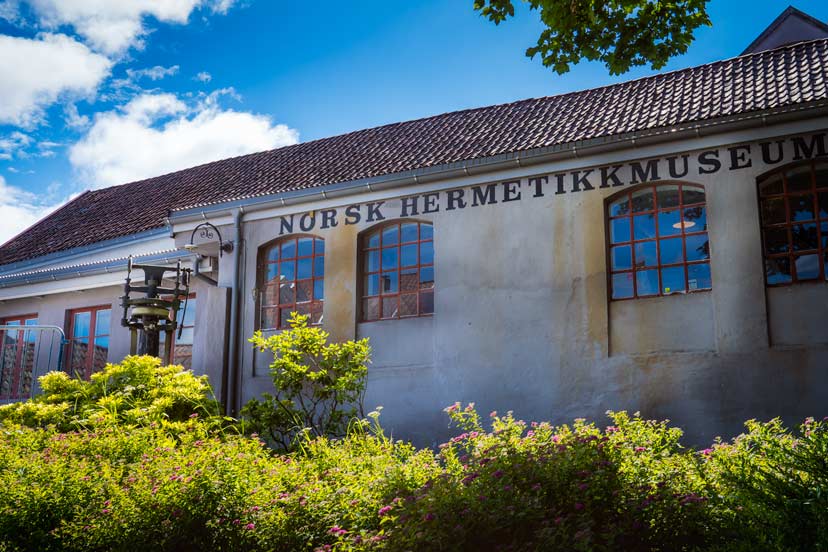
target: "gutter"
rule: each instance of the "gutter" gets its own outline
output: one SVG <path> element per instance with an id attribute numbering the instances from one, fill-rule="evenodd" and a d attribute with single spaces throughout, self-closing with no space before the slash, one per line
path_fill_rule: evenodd
<path id="1" fill-rule="evenodd" d="M 173 225 L 232 213 L 234 209 L 242 208 L 247 212 L 332 198 L 439 180 L 485 173 L 549 162 L 638 147 L 650 144 L 685 139 L 693 139 L 724 132 L 760 127 L 828 115 L 828 99 L 806 104 L 757 111 L 747 114 L 719 118 L 706 121 L 603 137 L 461 161 L 453 163 L 331 184 L 311 188 L 243 198 L 171 211 L 168 221 Z"/>

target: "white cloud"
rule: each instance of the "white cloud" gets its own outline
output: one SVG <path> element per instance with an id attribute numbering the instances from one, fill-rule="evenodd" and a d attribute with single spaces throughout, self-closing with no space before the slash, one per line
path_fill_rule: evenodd
<path id="1" fill-rule="evenodd" d="M 135 98 L 119 110 L 98 114 L 87 134 L 70 149 L 70 161 L 92 187 L 104 187 L 159 175 L 211 161 L 292 144 L 298 141 L 298 132 L 282 124 L 273 124 L 270 117 L 218 107 L 217 99 L 219 95 L 234 94 L 233 90 L 222 90 L 203 98 L 195 107 L 190 107 L 173 94 L 145 94 Z"/>
<path id="2" fill-rule="evenodd" d="M 77 106 L 73 103 L 69 103 L 64 108 L 64 121 L 69 128 L 76 130 L 83 130 L 89 127 L 90 121 L 89 117 L 85 115 L 80 115 Z"/>
<path id="3" fill-rule="evenodd" d="M 15 157 L 27 157 L 25 149 L 32 141 L 31 137 L 19 131 L 15 131 L 5 136 L 0 136 L 0 160 L 9 160 Z"/>
<path id="4" fill-rule="evenodd" d="M 235 0 L 29 0 L 39 17 L 41 24 L 54 28 L 64 25 L 70 25 L 95 48 L 110 55 L 122 54 L 131 47 L 143 47 L 142 37 L 148 32 L 143 22 L 145 17 L 150 16 L 162 22 L 184 24 L 188 21 L 190 14 L 197 8 L 202 7 L 217 13 L 225 13 L 234 4 Z"/>
<path id="5" fill-rule="evenodd" d="M 24 230 L 60 206 L 64 202 L 49 204 L 45 203 L 36 195 L 14 186 L 8 185 L 4 178 L 0 175 L 0 243 L 4 243 Z"/>
<path id="6" fill-rule="evenodd" d="M 105 57 L 90 51 L 88 47 L 65 35 L 59 34 L 42 34 L 33 39 L 0 35 L 0 124 L 6 123 L 23 127 L 31 127 L 40 122 L 45 108 L 63 96 L 92 97 L 100 83 L 109 73 L 111 62 Z"/>
<path id="7" fill-rule="evenodd" d="M 212 79 L 211 73 L 204 71 L 197 73 L 194 78 L 194 79 L 203 83 L 209 83 Z"/>
<path id="8" fill-rule="evenodd" d="M 146 77 L 153 81 L 160 80 L 168 76 L 172 76 L 178 73 L 179 69 L 179 65 L 174 65 L 170 67 L 165 67 L 158 65 L 153 67 L 139 70 L 133 69 L 127 69 L 126 72 L 129 78 L 135 80 Z"/>

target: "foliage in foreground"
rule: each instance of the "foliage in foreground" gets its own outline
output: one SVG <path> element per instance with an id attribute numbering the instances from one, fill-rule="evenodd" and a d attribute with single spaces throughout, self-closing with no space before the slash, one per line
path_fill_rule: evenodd
<path id="1" fill-rule="evenodd" d="M 136 357 L 108 370 L 110 383 L 88 395 L 67 391 L 51 395 L 78 399 L 49 419 L 35 417 L 29 428 L 8 412 L 28 412 L 25 406 L 7 410 L 0 428 L 0 550 L 268 550 L 347 551 L 608 550 L 827 551 L 828 543 L 828 422 L 808 419 L 795 434 L 778 422 L 748 422 L 745 435 L 698 452 L 681 447 L 679 429 L 623 413 L 610 413 L 611 425 L 602 429 L 583 420 L 562 426 L 522 421 L 492 412 L 485 427 L 472 405 L 446 408 L 459 433 L 436 451 L 416 448 L 384 436 L 376 414 L 350 426 L 344 439 L 306 437 L 292 454 L 274 454 L 257 436 L 245 437 L 211 413 L 210 392 L 184 393 L 188 401 L 174 401 L 161 410 L 148 407 L 166 393 L 145 391 L 169 387 L 158 383 L 168 376 L 189 386 L 194 382 L 178 368 L 170 369 Z M 99 400 L 116 393 L 133 408 L 104 409 Z M 152 415 L 125 414 L 137 408 Z"/>
<path id="2" fill-rule="evenodd" d="M 531 10 L 537 10 L 544 27 L 535 45 L 526 50 L 527 57 L 540 56 L 545 67 L 550 67 L 560 74 L 568 72 L 571 65 L 576 64 L 582 59 L 601 61 L 613 75 L 625 73 L 633 67 L 649 64 L 653 70 L 661 69 L 671 57 L 685 53 L 694 39 L 693 33 L 698 27 L 711 25 L 707 10 L 708 0 L 683 0 L 669 1 L 635 0 L 524 0 Z M 474 0 L 474 9 L 496 24 L 514 16 L 514 0 Z"/>

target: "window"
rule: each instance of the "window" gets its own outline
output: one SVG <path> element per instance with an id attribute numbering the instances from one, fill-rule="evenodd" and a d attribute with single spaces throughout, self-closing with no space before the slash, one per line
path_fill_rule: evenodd
<path id="1" fill-rule="evenodd" d="M 710 255 L 704 190 L 701 186 L 686 184 L 663 184 L 638 187 L 610 198 L 608 205 L 609 256 L 611 299 L 615 300 L 693 292 L 710 289 L 712 285 L 709 259 Z"/>
<path id="2" fill-rule="evenodd" d="M 185 308 L 185 301 L 182 300 L 180 307 L 177 313 L 177 320 L 180 328 L 182 328 L 180 338 L 178 334 L 178 329 L 173 333 L 171 361 L 174 364 L 180 365 L 187 369 L 192 369 L 192 355 L 194 331 L 194 327 L 196 312 L 196 301 L 195 294 L 191 294 L 186 300 L 186 311 Z M 161 331 L 160 336 L 160 341 L 159 354 L 163 357 L 165 349 L 166 333 Z"/>
<path id="3" fill-rule="evenodd" d="M 0 399 L 9 399 L 28 398 L 31 394 L 35 354 L 36 330 L 27 330 L 8 329 L 0 332 L 0 345 L 3 349 L 0 353 Z M 19 327 L 38 325 L 37 315 L 28 315 L 7 318 L 0 321 L 0 325 Z"/>
<path id="4" fill-rule="evenodd" d="M 310 316 L 310 324 L 322 324 L 324 289 L 324 240 L 310 236 L 290 236 L 262 249 L 260 256 L 259 272 L 260 276 L 260 311 L 259 326 L 261 330 L 283 329 L 289 326 L 288 320 L 293 311 Z"/>
<path id="5" fill-rule="evenodd" d="M 429 223 L 409 222 L 395 222 L 371 231 L 363 236 L 361 245 L 362 273 L 362 321 L 432 315 L 434 310 L 434 263 L 433 228 Z"/>
<path id="6" fill-rule="evenodd" d="M 820 281 L 828 280 L 828 163 L 811 162 L 807 164 L 789 167 L 762 177 L 758 181 L 766 281 L 769 286 L 789 285 L 797 282 Z"/>
<path id="7" fill-rule="evenodd" d="M 91 374 L 102 369 L 105 365 L 108 357 L 111 310 L 110 306 L 100 306 L 73 310 L 69 312 L 68 353 L 67 367 L 70 374 L 88 380 Z"/>

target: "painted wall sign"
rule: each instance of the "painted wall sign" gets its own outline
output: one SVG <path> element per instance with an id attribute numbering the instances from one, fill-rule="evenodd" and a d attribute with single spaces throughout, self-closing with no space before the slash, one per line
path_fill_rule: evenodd
<path id="1" fill-rule="evenodd" d="M 341 225 L 378 222 L 391 218 L 402 218 L 527 199 L 635 185 L 654 181 L 692 179 L 694 175 L 706 176 L 723 171 L 736 171 L 752 167 L 760 161 L 769 168 L 777 164 L 827 156 L 826 132 L 811 135 L 707 150 L 692 154 L 674 155 L 612 165 L 530 177 L 399 198 L 400 210 L 390 214 L 384 201 L 350 205 L 343 208 L 332 208 L 280 217 L 279 235 L 331 228 Z"/>

